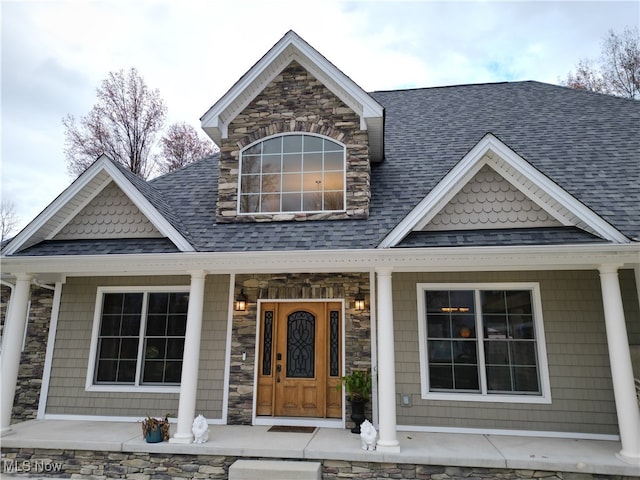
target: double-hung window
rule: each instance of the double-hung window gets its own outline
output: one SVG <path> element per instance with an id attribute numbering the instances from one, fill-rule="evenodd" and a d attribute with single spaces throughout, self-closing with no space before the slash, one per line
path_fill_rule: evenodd
<path id="1" fill-rule="evenodd" d="M 178 387 L 181 379 L 189 295 L 188 291 L 175 287 L 169 289 L 162 287 L 143 289 L 120 289 L 105 287 L 98 290 L 92 344 L 92 351 L 87 382 L 88 389 L 108 389 L 155 388 Z"/>
<path id="2" fill-rule="evenodd" d="M 546 403 L 550 401 L 550 394 L 539 289 L 537 284 L 418 284 L 418 295 L 422 390 L 423 398 L 459 400 Z"/>

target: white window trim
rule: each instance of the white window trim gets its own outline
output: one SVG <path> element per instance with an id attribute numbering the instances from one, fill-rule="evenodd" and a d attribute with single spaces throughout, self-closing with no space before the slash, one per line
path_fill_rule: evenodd
<path id="1" fill-rule="evenodd" d="M 143 385 L 137 384 L 140 380 L 140 370 L 142 363 L 143 348 L 139 350 L 136 367 L 136 384 L 132 385 L 104 384 L 94 384 L 98 339 L 101 321 L 104 293 L 141 293 L 145 294 L 158 292 L 185 293 L 189 292 L 189 286 L 180 285 L 178 286 L 126 286 L 122 287 L 118 286 L 102 287 L 97 287 L 94 316 L 85 387 L 85 391 L 98 392 L 112 392 L 165 393 L 180 393 L 180 385 L 160 386 L 162 385 Z M 145 325 L 146 319 L 146 308 L 144 304 L 143 305 L 141 328 Z"/>
<path id="2" fill-rule="evenodd" d="M 548 404 L 552 403 L 548 366 L 540 290 L 538 283 L 530 282 L 528 283 L 417 283 L 417 290 L 419 346 L 421 389 L 421 399 L 431 400 L 482 402 L 522 403 L 537 404 Z M 537 395 L 513 394 L 466 393 L 448 392 L 429 392 L 429 384 L 427 346 L 426 311 L 424 293 L 428 290 L 471 290 L 475 292 L 481 290 L 527 290 L 531 291 L 534 326 L 535 330 L 541 393 Z M 486 371 L 483 358 L 479 358 L 481 366 L 480 375 L 481 385 L 485 380 Z"/>
<path id="3" fill-rule="evenodd" d="M 308 132 L 298 131 L 300 132 L 283 132 L 262 138 L 245 146 L 239 153 L 238 183 L 237 196 L 237 203 L 236 212 L 238 216 L 275 215 L 315 214 L 322 213 L 337 213 L 346 212 L 347 208 L 346 202 L 347 184 L 347 145 L 331 137 L 324 135 Z M 343 172 L 343 209 L 339 210 L 306 210 L 294 211 L 256 212 L 242 212 L 240 207 L 241 203 L 242 190 L 241 189 L 243 152 L 259 143 L 275 138 L 289 136 L 302 135 L 315 137 L 328 140 L 339 145 L 343 148 L 343 163 L 344 167 Z M 280 191 L 280 195 L 284 192 Z"/>

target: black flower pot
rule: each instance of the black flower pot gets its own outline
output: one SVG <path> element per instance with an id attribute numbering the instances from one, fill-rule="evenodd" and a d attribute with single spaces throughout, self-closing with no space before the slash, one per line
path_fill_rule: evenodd
<path id="1" fill-rule="evenodd" d="M 362 423 L 366 419 L 365 414 L 365 407 L 366 401 L 363 399 L 360 398 L 356 399 L 352 399 L 351 402 L 352 409 L 351 418 L 355 425 L 351 430 L 352 433 L 360 434 L 360 427 Z"/>

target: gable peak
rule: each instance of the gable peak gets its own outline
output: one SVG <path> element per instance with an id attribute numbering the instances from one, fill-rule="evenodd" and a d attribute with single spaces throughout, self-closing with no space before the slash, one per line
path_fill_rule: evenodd
<path id="1" fill-rule="evenodd" d="M 574 226 L 614 243 L 628 243 L 628 239 L 617 230 L 519 155 L 494 135 L 489 132 L 464 156 L 452 170 L 448 172 L 423 200 L 402 220 L 380 244 L 378 248 L 387 248 L 395 246 L 412 231 L 426 229 L 429 224 L 455 197 L 486 166 L 498 173 L 514 190 L 522 193 L 522 200 L 526 201 L 529 210 L 544 211 L 539 218 L 537 212 L 534 224 L 556 223 L 566 226 Z"/>
<path id="2" fill-rule="evenodd" d="M 222 140 L 228 138 L 230 124 L 242 110 L 264 90 L 269 83 L 294 61 L 299 64 L 357 114 L 360 119 L 360 130 L 368 130 L 371 156 L 372 160 L 381 160 L 383 156 L 383 107 L 372 97 L 292 30 L 289 30 L 261 59 L 232 86 L 230 90 L 211 107 L 201 118 L 201 125 L 203 129 L 216 144 L 220 145 Z"/>

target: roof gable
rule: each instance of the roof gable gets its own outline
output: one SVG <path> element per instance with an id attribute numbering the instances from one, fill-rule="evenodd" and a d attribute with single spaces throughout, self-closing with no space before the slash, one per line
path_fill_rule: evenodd
<path id="1" fill-rule="evenodd" d="M 560 227 L 564 225 L 536 202 L 519 190 L 488 164 L 484 164 L 475 176 L 434 216 L 427 223 L 424 219 L 413 229 L 427 231 L 475 230 L 483 229 Z"/>
<path id="2" fill-rule="evenodd" d="M 62 225 L 52 237 L 53 240 L 96 239 L 129 238 L 147 238 L 162 237 L 162 235 L 153 224 L 115 183 L 111 181 L 96 195 L 70 220 Z"/>
<path id="3" fill-rule="evenodd" d="M 378 102 L 307 43 L 293 31 L 289 31 L 217 102 L 201 117 L 201 126 L 217 145 L 228 135 L 228 127 L 231 122 L 263 89 L 294 60 L 308 71 L 355 112 L 360 116 L 360 129 L 368 131 L 372 161 L 380 161 L 383 156 L 383 108 Z"/>
<path id="4" fill-rule="evenodd" d="M 412 231 L 431 230 L 443 230 L 434 225 L 434 220 L 441 220 L 447 211 L 447 206 L 452 204 L 465 186 L 470 185 L 477 181 L 476 175 L 483 170 L 495 171 L 512 187 L 524 195 L 522 199 L 526 201 L 532 211 L 541 212 L 540 219 L 527 227 L 536 226 L 546 227 L 555 224 L 577 227 L 614 243 L 629 243 L 625 236 L 517 154 L 492 134 L 488 134 L 473 147 L 453 169 L 448 172 L 436 186 L 390 233 L 381 243 L 379 248 L 386 248 L 396 246 Z M 497 228 L 494 226 L 478 226 L 479 216 L 476 216 L 475 225 L 469 228 Z M 512 221 L 512 227 L 518 227 Z"/>
<path id="5" fill-rule="evenodd" d="M 154 237 L 168 237 L 180 251 L 194 251 L 193 247 L 168 219 L 131 180 L 118 166 L 105 155 L 102 155 L 39 215 L 9 243 L 3 253 L 9 255 L 46 240 L 101 238 L 114 238 L 114 231 L 122 228 L 111 226 L 111 232 L 103 232 L 96 238 L 96 228 L 90 227 L 82 232 L 74 231 L 74 225 L 82 224 L 93 207 L 97 206 L 101 201 L 114 195 L 130 209 L 126 217 L 120 217 L 115 210 L 112 218 L 122 227 L 121 222 L 127 223 L 132 220 L 143 223 L 145 227 L 137 235 L 123 232 L 117 233 L 115 237 L 128 238 L 142 234 L 147 238 Z"/>

